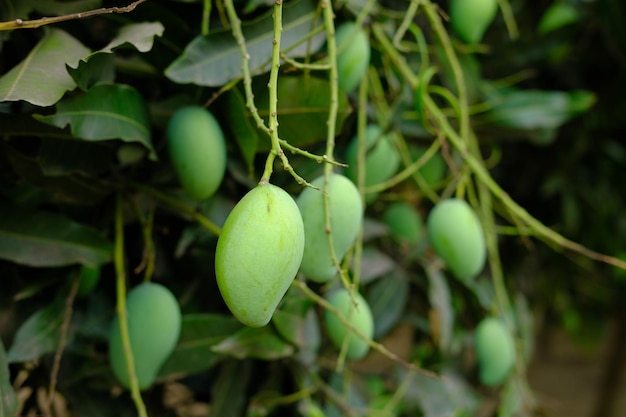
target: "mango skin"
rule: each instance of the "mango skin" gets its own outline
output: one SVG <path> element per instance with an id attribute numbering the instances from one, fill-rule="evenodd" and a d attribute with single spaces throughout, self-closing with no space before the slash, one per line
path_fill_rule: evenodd
<path id="1" fill-rule="evenodd" d="M 310 280 L 321 283 L 327 282 L 334 278 L 338 272 L 332 261 L 328 236 L 325 230 L 324 196 L 321 192 L 312 188 L 306 188 L 298 197 L 296 201 L 303 219 L 305 235 L 304 253 L 300 267 L 300 271 Z M 359 193 L 355 185 L 343 175 L 333 173 L 329 178 L 328 194 L 330 207 L 331 229 L 335 254 L 340 262 L 350 247 L 354 242 L 361 227 L 363 216 L 363 204 Z M 323 190 L 324 186 L 324 177 L 320 176 L 310 183 Z"/>
<path id="2" fill-rule="evenodd" d="M 479 379 L 484 385 L 491 386 L 497 386 L 504 382 L 514 367 L 516 356 L 514 342 L 512 337 L 502 321 L 493 317 L 489 317 L 482 320 L 477 327 L 475 331 L 475 346 L 479 369 Z"/>
<path id="3" fill-rule="evenodd" d="M 337 56 L 338 87 L 346 93 L 353 91 L 358 85 L 370 62 L 370 43 L 367 33 L 353 22 L 347 22 L 337 27 L 335 40 L 336 44 Z"/>
<path id="4" fill-rule="evenodd" d="M 133 355 L 136 375 L 138 380 L 139 388 L 143 390 L 151 386 L 157 375 L 159 370 L 174 349 L 179 339 L 181 326 L 181 312 L 178 302 L 172 293 L 165 287 L 159 284 L 150 282 L 145 282 L 136 286 L 128 293 L 126 301 L 130 344 Z M 126 361 L 121 339 L 119 317 L 116 316 L 111 327 L 109 338 L 109 359 L 114 374 L 119 382 L 126 388 L 130 388 L 130 382 L 126 368 Z"/>
<path id="5" fill-rule="evenodd" d="M 449 14 L 451 25 L 455 33 L 464 41 L 468 43 L 477 43 L 481 41 L 485 32 L 496 16 L 498 9 L 497 0 L 451 0 Z"/>
<path id="6" fill-rule="evenodd" d="M 233 315 L 244 324 L 251 327 L 261 327 L 269 323 L 275 310 L 297 273 L 302 259 L 304 248 L 304 228 L 299 209 L 292 197 L 282 189 L 271 184 L 260 184 L 245 195 L 236 205 L 226 219 L 217 243 L 215 265 L 217 283 L 222 296 Z"/>
<path id="7" fill-rule="evenodd" d="M 168 148 L 172 164 L 177 174 L 182 187 L 189 196 L 197 200 L 203 200 L 214 194 L 222 182 L 225 173 L 227 160 L 225 139 L 219 124 L 213 115 L 203 107 L 195 106 L 187 106 L 177 110 L 168 123 L 166 134 Z"/>
<path id="8" fill-rule="evenodd" d="M 84 297 L 90 294 L 99 282 L 101 273 L 101 269 L 98 267 L 94 268 L 83 265 L 81 268 L 81 277 L 78 289 L 77 290 L 77 297 Z"/>
<path id="9" fill-rule="evenodd" d="M 366 144 L 365 171 L 364 185 L 367 187 L 384 182 L 391 178 L 397 172 L 400 165 L 401 159 L 400 153 L 394 145 L 389 135 L 382 135 L 382 129 L 377 125 L 368 125 L 365 132 Z M 355 135 L 350 142 L 346 151 L 346 160 L 348 167 L 345 172 L 346 176 L 356 184 L 358 180 L 358 135 Z"/>
<path id="10" fill-rule="evenodd" d="M 390 231 L 393 238 L 402 243 L 413 245 L 417 244 L 424 229 L 424 225 L 421 216 L 413 206 L 405 202 L 397 202 L 390 205 L 385 212 L 384 216 L 384 220 Z"/>
<path id="11" fill-rule="evenodd" d="M 431 211 L 427 220 L 428 236 L 433 249 L 457 278 L 463 281 L 467 281 L 473 278 L 481 272 L 484 266 L 486 258 L 486 249 L 484 233 L 477 216 L 472 209 L 464 200 L 452 198 L 440 201 Z"/>
<path id="12" fill-rule="evenodd" d="M 373 315 L 369 306 L 365 299 L 358 293 L 354 293 L 356 307 L 353 303 L 348 292 L 345 288 L 341 288 L 334 291 L 327 297 L 327 301 L 335 308 L 341 312 L 358 331 L 370 339 L 373 337 L 374 327 Z M 327 310 L 325 313 L 325 323 L 328 334 L 332 342 L 340 349 L 342 348 L 345 338 L 348 338 L 346 356 L 348 359 L 355 360 L 363 358 L 369 352 L 369 344 L 344 326 L 344 325 L 335 314 Z"/>

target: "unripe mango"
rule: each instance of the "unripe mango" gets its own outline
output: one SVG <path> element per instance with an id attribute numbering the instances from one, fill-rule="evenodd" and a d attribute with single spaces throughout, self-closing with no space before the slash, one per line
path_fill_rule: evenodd
<path id="1" fill-rule="evenodd" d="M 427 219 L 428 237 L 434 250 L 456 277 L 464 281 L 474 278 L 483 269 L 486 258 L 486 249 L 484 233 L 477 216 L 469 205 L 464 200 L 452 198 L 440 201 L 431 211 Z"/>
<path id="2" fill-rule="evenodd" d="M 171 292 L 164 286 L 150 282 L 145 282 L 132 289 L 128 294 L 126 302 L 129 337 L 136 375 L 140 390 L 151 386 L 161 367 L 175 348 L 180 335 L 181 323 L 181 314 L 178 302 Z M 114 375 L 123 386 L 130 387 L 130 382 L 121 338 L 119 317 L 116 317 L 111 328 L 109 339 L 109 357 Z"/>
<path id="3" fill-rule="evenodd" d="M 336 34 L 337 59 L 338 85 L 341 90 L 348 93 L 352 91 L 359 83 L 369 64 L 370 58 L 370 45 L 367 33 L 353 22 L 347 22 L 338 27 Z"/>
<path id="4" fill-rule="evenodd" d="M 382 129 L 376 125 L 367 125 L 365 133 L 365 141 L 366 149 L 364 186 L 370 186 L 375 185 L 386 181 L 392 177 L 397 171 L 400 165 L 401 157 L 391 138 L 388 134 L 383 134 Z M 346 176 L 356 184 L 358 180 L 358 135 L 355 135 L 349 144 L 346 153 L 346 159 L 348 166 L 346 170 Z"/>
<path id="5" fill-rule="evenodd" d="M 326 231 L 326 221 L 324 203 L 324 195 L 318 190 L 311 188 L 307 188 L 297 197 L 297 204 L 300 210 L 304 224 L 305 238 L 304 252 L 300 270 L 308 279 L 318 282 L 327 282 L 334 278 L 338 272 L 332 261 L 328 235 Z M 342 175 L 332 174 L 329 178 L 328 194 L 332 236 L 335 255 L 340 262 L 350 247 L 354 243 L 361 226 L 363 214 L 363 207 L 360 195 L 355 185 L 348 179 Z M 324 186 L 324 177 L 320 176 L 310 183 L 323 190 Z"/>
<path id="6" fill-rule="evenodd" d="M 218 286 L 222 296 L 233 315 L 246 325 L 253 327 L 262 327 L 269 322 L 277 306 L 287 291 L 297 272 L 302 260 L 304 245 L 304 228 L 299 209 L 292 197 L 282 189 L 271 184 L 260 184 L 245 195 L 237 204 L 227 218 L 220 234 L 216 249 L 215 270 Z"/>
<path id="7" fill-rule="evenodd" d="M 374 327 L 373 316 L 370 308 L 367 302 L 359 293 L 355 292 L 354 297 L 355 305 L 346 289 L 342 288 L 334 291 L 327 297 L 327 301 L 343 315 L 355 329 L 370 339 L 373 337 Z M 338 348 L 342 347 L 345 339 L 348 338 L 347 345 L 346 358 L 355 360 L 363 357 L 369 352 L 369 344 L 345 326 L 335 314 L 327 310 L 325 313 L 325 322 L 327 331 L 331 340 Z"/>
<path id="8" fill-rule="evenodd" d="M 203 107 L 195 106 L 187 106 L 176 111 L 169 122 L 166 133 L 169 152 L 172 164 L 183 188 L 190 197 L 199 200 L 206 199 L 215 193 L 223 179 L 226 167 L 226 147 L 223 133 L 218 123 L 213 115 Z"/>
<path id="9" fill-rule="evenodd" d="M 91 293 L 93 289 L 98 283 L 100 279 L 100 275 L 101 271 L 99 267 L 91 267 L 83 265 L 80 272 L 81 276 L 79 286 L 77 290 L 77 296 L 82 297 L 86 296 Z"/>
<path id="10" fill-rule="evenodd" d="M 515 348 L 512 336 L 501 320 L 491 317 L 482 320 L 477 327 L 475 331 L 475 346 L 479 369 L 479 376 L 480 380 L 484 385 L 491 386 L 496 386 L 501 384 L 507 378 L 514 366 L 515 362 Z"/>
<path id="11" fill-rule="evenodd" d="M 451 0 L 449 15 L 451 24 L 454 31 L 463 41 L 470 43 L 476 43 L 480 42 L 486 30 L 492 22 L 497 14 L 498 8 L 497 0 Z"/>
<path id="12" fill-rule="evenodd" d="M 405 242 L 412 245 L 417 243 L 423 230 L 423 222 L 421 216 L 413 206 L 405 202 L 396 202 L 388 207 L 384 215 L 384 221 L 389 228 L 393 237 L 400 242 Z"/>
<path id="13" fill-rule="evenodd" d="M 420 174 L 429 187 L 433 188 L 442 180 L 446 173 L 446 163 L 440 153 L 436 153 L 417 171 Z M 426 152 L 427 148 L 413 145 L 409 145 L 409 152 L 413 161 L 415 161 L 422 157 L 425 152 Z"/>

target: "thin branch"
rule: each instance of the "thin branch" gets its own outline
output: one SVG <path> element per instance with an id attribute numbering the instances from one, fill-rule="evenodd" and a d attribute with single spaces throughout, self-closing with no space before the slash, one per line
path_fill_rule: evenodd
<path id="1" fill-rule="evenodd" d="M 127 13 L 131 12 L 139 5 L 148 0 L 138 0 L 126 6 L 122 7 L 101 8 L 88 11 L 53 17 L 45 17 L 33 20 L 27 20 L 17 19 L 5 22 L 0 22 L 0 31 L 4 31 L 17 29 L 36 28 L 46 25 L 72 20 L 80 19 L 99 15 L 117 13 Z"/>

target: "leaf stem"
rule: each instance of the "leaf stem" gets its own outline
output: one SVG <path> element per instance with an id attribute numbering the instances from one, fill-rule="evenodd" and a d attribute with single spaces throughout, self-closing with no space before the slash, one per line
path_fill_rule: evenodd
<path id="1" fill-rule="evenodd" d="M 123 198 L 120 192 L 117 197 L 116 203 L 115 222 L 115 244 L 114 259 L 116 275 L 116 280 L 117 312 L 120 325 L 120 333 L 126 364 L 130 384 L 131 396 L 135 404 L 139 417 L 147 417 L 147 411 L 141 395 L 135 369 L 133 353 L 131 348 L 128 325 L 128 321 L 126 305 L 126 279 L 124 249 L 124 231 L 123 208 Z"/>

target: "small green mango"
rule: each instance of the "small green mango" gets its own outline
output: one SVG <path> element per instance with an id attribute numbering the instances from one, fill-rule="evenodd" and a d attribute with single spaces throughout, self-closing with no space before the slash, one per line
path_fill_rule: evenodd
<path id="1" fill-rule="evenodd" d="M 418 171 L 426 183 L 430 188 L 434 188 L 444 177 L 446 173 L 447 167 L 446 163 L 440 153 L 435 153 Z M 409 145 L 409 153 L 413 161 L 416 161 L 423 156 L 427 149 L 428 148 L 413 145 Z"/>
<path id="2" fill-rule="evenodd" d="M 300 270 L 308 279 L 319 283 L 327 282 L 334 278 L 338 272 L 332 261 L 328 235 L 326 231 L 324 196 L 321 192 L 312 188 L 307 188 L 297 197 L 297 204 L 300 210 L 304 224 L 305 238 L 304 252 Z M 355 185 L 343 175 L 333 174 L 329 176 L 328 193 L 333 247 L 337 258 L 340 262 L 355 240 L 361 227 L 363 215 L 363 207 L 360 195 Z M 324 177 L 320 176 L 310 183 L 314 186 L 324 190 Z"/>
<path id="3" fill-rule="evenodd" d="M 245 325 L 253 327 L 264 327 L 271 319 L 273 314 L 297 273 L 302 260 L 304 245 L 304 228 L 299 209 L 292 197 L 282 189 L 271 184 L 260 184 L 245 195 L 237 204 L 227 218 L 220 234 L 216 249 L 215 270 L 218 286 L 222 296 L 233 315 Z"/>
<path id="4" fill-rule="evenodd" d="M 435 252 L 445 263 L 455 276 L 461 280 L 466 281 L 473 278 L 482 271 L 486 258 L 486 249 L 484 233 L 477 216 L 469 205 L 464 200 L 452 198 L 440 201 L 431 211 L 427 219 L 428 237 Z"/>
<path id="5" fill-rule="evenodd" d="M 451 0 L 449 14 L 451 25 L 455 33 L 464 41 L 470 43 L 476 43 L 480 42 L 485 32 L 496 16 L 498 9 L 498 5 L 497 0 Z"/>
<path id="6" fill-rule="evenodd" d="M 129 337 L 136 375 L 140 389 L 145 389 L 151 386 L 155 379 L 159 370 L 174 349 L 179 339 L 181 326 L 181 314 L 178 302 L 171 292 L 164 286 L 149 281 L 135 286 L 128 294 L 126 302 Z M 119 317 L 115 317 L 111 328 L 109 338 L 109 357 L 113 373 L 123 386 L 129 388 L 130 382 L 121 338 Z"/>
<path id="7" fill-rule="evenodd" d="M 475 346 L 479 369 L 479 379 L 484 385 L 491 386 L 497 386 L 504 382 L 514 367 L 516 354 L 513 338 L 501 320 L 491 317 L 482 320 L 477 327 L 475 331 Z"/>
<path id="8" fill-rule="evenodd" d="M 81 276 L 79 286 L 77 292 L 77 297 L 84 297 L 91 293 L 100 280 L 100 275 L 101 271 L 99 267 L 90 267 L 83 265 L 80 272 Z"/>
<path id="9" fill-rule="evenodd" d="M 170 120 L 166 130 L 167 142 L 171 161 L 183 188 L 189 196 L 197 200 L 203 200 L 214 194 L 222 182 L 225 173 L 227 156 L 224 135 L 215 117 L 208 111 L 202 107 L 196 106 L 187 106 L 176 111 Z"/>
<path id="10" fill-rule="evenodd" d="M 365 142 L 366 148 L 364 185 L 366 187 L 382 183 L 393 177 L 398 170 L 401 160 L 400 154 L 394 144 L 389 134 L 383 135 L 382 129 L 376 125 L 367 125 L 365 133 Z M 358 180 L 358 135 L 354 135 L 346 150 L 346 159 L 348 166 L 345 172 L 346 176 L 356 184 Z"/>
<path id="11" fill-rule="evenodd" d="M 339 26 L 336 32 L 337 61 L 338 81 L 339 88 L 345 92 L 348 93 L 355 89 L 366 71 L 370 61 L 370 45 L 367 33 L 353 22 L 348 22 Z"/>
<path id="12" fill-rule="evenodd" d="M 347 318 L 351 325 L 362 334 L 370 339 L 373 337 L 374 327 L 373 315 L 369 306 L 365 299 L 358 293 L 354 293 L 354 304 L 348 292 L 345 288 L 341 288 L 334 291 L 327 297 L 327 301 Z M 325 313 L 325 322 L 328 335 L 335 346 L 341 349 L 346 338 L 348 338 L 347 344 L 346 357 L 349 359 L 355 360 L 363 358 L 369 352 L 369 344 L 345 326 L 335 314 L 327 310 Z"/>
<path id="13" fill-rule="evenodd" d="M 402 243 L 414 245 L 418 243 L 424 227 L 421 216 L 413 206 L 405 202 L 397 202 L 390 205 L 384 213 L 384 220 L 390 231 L 393 238 Z"/>

